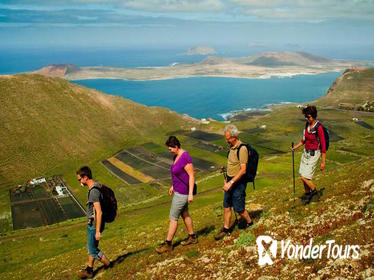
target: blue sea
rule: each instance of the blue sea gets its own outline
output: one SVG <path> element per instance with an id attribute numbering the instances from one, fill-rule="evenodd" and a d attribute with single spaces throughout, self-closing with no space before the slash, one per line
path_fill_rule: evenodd
<path id="1" fill-rule="evenodd" d="M 99 50 L 91 49 L 64 49 L 60 50 L 52 49 L 26 49 L 6 50 L 0 49 L 0 74 L 12 74 L 37 70 L 45 66 L 52 64 L 73 64 L 79 66 L 103 66 L 126 67 L 166 66 L 175 63 L 194 63 L 203 60 L 205 56 L 198 55 L 190 56 L 184 55 L 185 49 L 161 50 L 136 49 L 138 50 L 128 49 Z"/>
<path id="2" fill-rule="evenodd" d="M 202 77 L 152 81 L 96 80 L 74 81 L 80 84 L 109 94 L 118 95 L 149 106 L 159 106 L 169 108 L 179 113 L 185 113 L 196 118 L 212 118 L 223 121 L 230 113 L 237 111 L 259 109 L 264 108 L 269 105 L 287 102 L 305 102 L 314 100 L 325 94 L 332 83 L 341 73 L 327 73 L 318 75 L 302 75 L 289 78 L 251 79 L 223 78 L 208 78 Z M 123 50 L 100 50 L 88 49 L 82 50 L 28 49 L 20 50 L 0 50 L 0 74 L 12 74 L 36 70 L 50 64 L 74 64 L 80 66 L 106 66 L 129 67 L 164 66 L 176 63 L 194 63 L 202 60 L 206 57 L 200 55 L 190 56 L 184 55 L 185 49 L 163 50 Z M 217 55 L 228 56 L 245 56 L 249 53 L 220 53 Z"/>
<path id="3" fill-rule="evenodd" d="M 263 109 L 272 104 L 276 104 L 294 102 L 300 103 L 314 100 L 325 94 L 333 82 L 341 73 L 335 72 L 315 75 L 300 75 L 292 77 L 283 78 L 255 79 L 223 78 L 201 77 L 172 79 L 170 80 L 136 81 L 101 79 L 73 81 L 79 84 L 107 93 L 124 97 L 145 105 L 166 107 L 179 113 L 186 114 L 196 118 L 212 118 L 218 120 L 223 120 L 233 112 L 245 110 L 254 110 Z"/>

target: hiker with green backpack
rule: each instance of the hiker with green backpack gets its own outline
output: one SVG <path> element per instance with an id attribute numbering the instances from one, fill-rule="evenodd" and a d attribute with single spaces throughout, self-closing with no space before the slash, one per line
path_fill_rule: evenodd
<path id="1" fill-rule="evenodd" d="M 313 197 L 318 194 L 317 188 L 312 181 L 312 179 L 319 161 L 319 157 L 323 157 L 319 168 L 322 172 L 325 168 L 326 160 L 326 154 L 329 144 L 329 135 L 327 129 L 321 125 L 317 119 L 317 110 L 315 106 L 308 105 L 302 109 L 302 113 L 305 117 L 306 121 L 305 127 L 303 131 L 303 136 L 300 142 L 294 146 L 289 148 L 293 151 L 304 145 L 305 145 L 301 160 L 299 171 L 304 187 L 305 193 L 301 198 L 304 204 L 309 204 Z"/>
<path id="2" fill-rule="evenodd" d="M 76 172 L 78 181 L 83 187 L 88 187 L 87 204 L 87 240 L 88 260 L 88 264 L 86 268 L 79 271 L 78 276 L 83 279 L 87 278 L 91 278 L 94 276 L 93 271 L 94 263 L 95 259 L 103 263 L 106 268 L 110 267 L 111 263 L 98 247 L 99 242 L 101 239 L 101 235 L 104 229 L 106 222 L 111 222 L 114 220 L 117 213 L 117 202 L 115 198 L 114 193 L 111 189 L 93 180 L 91 169 L 87 166 L 83 166 Z"/>
<path id="3" fill-rule="evenodd" d="M 239 138 L 239 132 L 236 126 L 232 125 L 227 125 L 224 130 L 225 141 L 231 146 L 228 154 L 227 169 L 227 176 L 223 186 L 224 196 L 223 202 L 224 214 L 224 227 L 215 235 L 215 239 L 218 240 L 230 235 L 230 222 L 233 208 L 235 213 L 238 213 L 240 217 L 246 222 L 246 228 L 252 226 L 253 222 L 250 217 L 248 212 L 245 208 L 246 188 L 249 172 L 250 171 L 248 167 L 249 157 L 256 158 L 256 169 L 257 171 L 258 156 L 257 152 L 248 145 L 242 143 Z M 252 174 L 254 182 L 254 176 Z"/>

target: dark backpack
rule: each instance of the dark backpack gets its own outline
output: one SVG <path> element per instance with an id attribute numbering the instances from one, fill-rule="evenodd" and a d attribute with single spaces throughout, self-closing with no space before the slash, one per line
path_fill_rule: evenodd
<path id="1" fill-rule="evenodd" d="M 325 140 L 326 150 L 327 151 L 328 151 L 330 139 L 329 138 L 329 132 L 327 128 L 325 127 L 318 121 L 314 128 L 313 129 L 312 133 L 315 133 L 318 143 L 320 143 L 320 140 L 318 134 L 318 130 L 319 126 L 322 126 L 323 131 Z M 306 123 L 304 134 L 307 129 L 308 123 Z M 320 147 L 321 149 L 321 144 Z"/>
<path id="2" fill-rule="evenodd" d="M 114 221 L 117 214 L 117 201 L 115 197 L 115 195 L 112 189 L 106 186 L 101 184 L 100 187 L 93 187 L 99 190 L 101 194 L 100 198 L 100 202 L 101 208 L 103 213 L 102 218 L 105 223 L 110 223 Z"/>
<path id="3" fill-rule="evenodd" d="M 255 179 L 257 172 L 258 165 L 259 159 L 259 155 L 257 151 L 252 147 L 248 144 L 247 144 L 241 143 L 243 144 L 240 144 L 237 150 L 237 156 L 239 160 L 239 152 L 241 147 L 244 146 L 247 148 L 248 152 L 248 161 L 246 167 L 246 174 L 244 175 L 244 179 L 248 182 L 252 182 L 253 184 L 253 189 L 255 189 Z"/>

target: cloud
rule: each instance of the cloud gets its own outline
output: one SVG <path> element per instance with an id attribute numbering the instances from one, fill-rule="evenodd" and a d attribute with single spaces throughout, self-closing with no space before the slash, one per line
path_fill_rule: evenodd
<path id="1" fill-rule="evenodd" d="M 266 43 L 261 41 L 249 41 L 247 44 L 249 48 L 254 48 L 265 47 L 266 45 Z"/>
<path id="2" fill-rule="evenodd" d="M 370 0 L 109 0 L 105 1 L 93 0 L 62 0 L 58 1 L 42 0 L 1 0 L 0 9 L 6 10 L 5 17 L 0 17 L 1 21 L 14 11 L 24 11 L 35 12 L 32 21 L 38 21 L 35 17 L 40 16 L 39 21 L 56 21 L 48 15 L 56 15 L 58 20 L 70 20 L 75 24 L 93 21 L 95 17 L 99 21 L 116 24 L 126 23 L 129 16 L 138 17 L 140 21 L 147 17 L 155 21 L 159 18 L 164 18 L 196 21 L 224 22 L 285 21 L 283 22 L 300 21 L 312 24 L 320 24 L 326 21 L 338 19 L 349 20 L 359 20 L 374 21 L 374 1 Z M 8 20 L 18 22 L 23 21 L 14 17 Z M 76 18 L 70 17 L 69 12 Z"/>
<path id="3" fill-rule="evenodd" d="M 290 20 L 304 20 L 313 23 L 317 23 L 321 22 L 325 19 L 337 19 L 341 18 L 350 19 L 365 19 L 374 20 L 374 1 L 362 0 L 315 0 L 311 1 L 303 0 L 228 0 L 235 7 L 238 14 L 244 14 L 250 16 L 254 16 L 258 18 Z"/>
<path id="4" fill-rule="evenodd" d="M 51 11 L 41 10 L 13 9 L 0 9 L 0 14 L 4 15 L 0 19 L 0 23 L 2 27 L 37 26 L 58 26 L 62 27 L 71 26 L 83 26 L 108 27 L 119 26 L 128 27 L 132 26 L 136 27 L 141 26 L 169 26 L 173 24 L 173 19 L 147 17 L 136 15 L 122 14 L 109 10 L 86 10 L 83 12 L 80 10 L 55 10 Z"/>
<path id="5" fill-rule="evenodd" d="M 225 8 L 224 4 L 219 0 L 132 0 L 128 1 L 123 1 L 122 4 L 123 6 L 131 9 L 147 11 L 158 12 L 212 12 L 223 11 Z"/>
<path id="6" fill-rule="evenodd" d="M 56 1 L 38 0 L 34 1 L 28 0 L 5 0 L 0 4 L 3 8 L 22 9 L 60 9 L 69 7 L 74 8 L 93 7 L 98 8 L 103 7 L 129 9 L 151 12 L 175 12 L 179 13 L 190 12 L 194 13 L 195 12 L 212 12 L 223 11 L 225 7 L 224 3 L 220 0 L 109 0 L 105 1 L 93 0 L 74 0 Z"/>

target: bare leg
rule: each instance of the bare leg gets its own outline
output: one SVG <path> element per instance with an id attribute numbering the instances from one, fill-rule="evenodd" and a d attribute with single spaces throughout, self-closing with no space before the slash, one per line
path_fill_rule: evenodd
<path id="1" fill-rule="evenodd" d="M 306 178 L 301 176 L 301 180 L 308 186 L 311 191 L 315 190 L 316 187 L 315 186 L 313 182 L 312 181 L 312 180 Z"/>
<path id="2" fill-rule="evenodd" d="M 94 266 L 94 264 L 95 258 L 90 255 L 88 257 L 88 266 L 93 268 Z"/>
<path id="3" fill-rule="evenodd" d="M 231 209 L 232 208 L 224 208 L 224 228 L 228 229 L 230 228 L 231 214 L 232 216 Z"/>
<path id="4" fill-rule="evenodd" d="M 240 217 L 246 220 L 247 224 L 251 223 L 251 219 L 247 210 L 245 210 L 239 213 Z"/>
<path id="5" fill-rule="evenodd" d="M 182 217 L 186 227 L 189 235 L 190 235 L 194 234 L 193 225 L 191 216 L 190 216 L 188 211 L 184 211 L 186 212 L 183 212 Z"/>
<path id="6" fill-rule="evenodd" d="M 100 262 L 102 262 L 105 266 L 109 266 L 110 265 L 110 261 L 107 259 L 105 255 L 103 255 L 100 260 Z"/>
<path id="7" fill-rule="evenodd" d="M 177 229 L 178 223 L 179 222 L 171 219 L 170 218 L 169 227 L 168 233 L 167 235 L 167 239 L 165 240 L 169 241 L 172 241 Z"/>
<path id="8" fill-rule="evenodd" d="M 310 190 L 307 184 L 302 180 L 304 187 L 304 189 L 305 193 L 309 193 Z"/>

